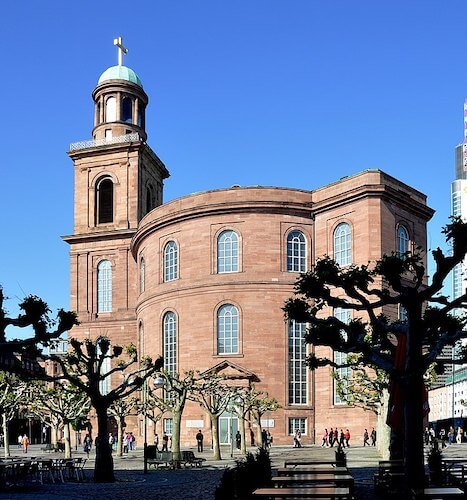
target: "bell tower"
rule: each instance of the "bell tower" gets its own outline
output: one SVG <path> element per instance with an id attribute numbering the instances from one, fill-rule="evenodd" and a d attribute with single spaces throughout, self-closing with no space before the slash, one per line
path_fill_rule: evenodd
<path id="1" fill-rule="evenodd" d="M 107 69 L 100 77 L 92 95 L 94 103 L 94 122 L 92 132 L 92 139 L 71 144 L 68 154 L 74 165 L 74 234 L 62 237 L 70 246 L 71 271 L 70 280 L 71 294 L 70 307 L 77 312 L 81 324 L 73 329 L 71 335 L 78 338 L 106 335 L 117 343 L 124 344 L 136 341 L 136 329 L 137 265 L 130 252 L 130 242 L 143 216 L 154 208 L 162 204 L 163 182 L 170 175 L 164 164 L 146 143 L 145 114 L 149 99 L 137 74 L 130 68 L 123 65 L 123 56 L 127 51 L 121 37 L 114 40 L 118 52 L 118 64 Z"/>

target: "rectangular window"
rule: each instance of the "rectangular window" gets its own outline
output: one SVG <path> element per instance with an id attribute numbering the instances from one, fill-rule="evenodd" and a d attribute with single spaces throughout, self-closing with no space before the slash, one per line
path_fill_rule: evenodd
<path id="1" fill-rule="evenodd" d="M 352 311 L 340 308 L 336 308 L 334 311 L 334 316 L 343 323 L 347 324 L 350 323 L 351 317 L 351 312 Z M 342 383 L 345 393 L 345 388 L 346 382 L 350 378 L 351 374 L 351 368 L 339 368 L 335 370 L 337 376 Z M 342 352 L 334 351 L 334 362 L 340 364 L 344 364 L 347 360 L 347 354 Z M 334 380 L 333 385 L 334 404 L 337 405 L 344 404 L 345 402 L 339 395 L 337 392 L 337 382 L 338 381 Z M 346 332 L 342 332 L 343 334 Z"/>
<path id="2" fill-rule="evenodd" d="M 308 389 L 307 384 L 306 348 L 305 339 L 306 327 L 305 323 L 297 323 L 291 320 L 288 325 L 288 400 L 289 404 L 302 405 L 306 405 Z"/>
<path id="3" fill-rule="evenodd" d="M 165 418 L 163 428 L 164 426 L 164 432 L 168 435 L 172 435 L 173 431 L 173 419 L 171 418 Z"/>
<path id="4" fill-rule="evenodd" d="M 290 435 L 294 435 L 297 429 L 300 431 L 302 435 L 306 435 L 307 434 L 306 423 L 306 418 L 289 418 L 288 423 L 288 434 Z"/>

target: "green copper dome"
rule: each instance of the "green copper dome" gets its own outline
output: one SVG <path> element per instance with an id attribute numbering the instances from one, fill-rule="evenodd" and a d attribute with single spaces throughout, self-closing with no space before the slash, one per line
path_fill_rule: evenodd
<path id="1" fill-rule="evenodd" d="M 109 68 L 103 72 L 98 81 L 98 85 L 106 81 L 115 79 L 128 81 L 137 85 L 143 88 L 142 83 L 140 79 L 136 73 L 131 69 L 125 66 L 121 65 L 116 65 Z"/>

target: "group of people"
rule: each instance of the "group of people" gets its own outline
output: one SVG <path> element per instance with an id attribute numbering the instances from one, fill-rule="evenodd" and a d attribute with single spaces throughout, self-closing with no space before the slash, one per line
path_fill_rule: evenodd
<path id="1" fill-rule="evenodd" d="M 451 425 L 449 428 L 448 432 L 446 432 L 445 428 L 441 428 L 438 435 L 440 441 L 443 448 L 446 446 L 446 438 L 449 445 L 450 444 L 460 444 L 464 442 L 464 431 L 462 427 L 458 425 L 457 430 Z M 424 442 L 426 446 L 432 445 L 435 440 L 436 435 L 435 431 L 432 426 L 431 428 L 426 427 L 424 433 Z"/>
<path id="2" fill-rule="evenodd" d="M 323 434 L 321 447 L 333 447 L 334 445 L 342 447 L 350 447 L 350 432 L 348 428 L 344 432 L 341 428 L 339 433 L 337 426 L 336 428 L 325 429 Z"/>
<path id="3" fill-rule="evenodd" d="M 19 434 L 18 439 L 18 447 L 23 449 L 23 453 L 27 453 L 28 448 L 30 443 L 29 439 L 26 433 L 23 435 L 24 434 Z"/>
<path id="4" fill-rule="evenodd" d="M 364 430 L 363 442 L 363 446 L 370 446 L 370 437 L 371 439 L 371 446 L 376 446 L 376 431 L 374 427 L 373 428 L 370 435 L 367 429 Z"/>
<path id="5" fill-rule="evenodd" d="M 159 435 L 156 433 L 154 437 L 154 444 L 156 448 L 157 451 L 167 451 L 172 447 L 172 437 L 168 436 L 166 432 L 164 432 L 162 438 L 162 448 L 159 450 L 159 443 L 160 445 L 159 439 Z M 170 440 L 170 445 L 169 442 L 169 438 Z"/>

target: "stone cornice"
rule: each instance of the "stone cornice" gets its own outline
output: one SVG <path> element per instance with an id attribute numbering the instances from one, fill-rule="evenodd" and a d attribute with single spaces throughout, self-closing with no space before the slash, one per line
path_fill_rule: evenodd
<path id="1" fill-rule="evenodd" d="M 91 233 L 85 233 L 69 235 L 65 235 L 61 237 L 64 241 L 70 244 L 82 243 L 85 242 L 87 243 L 95 241 L 106 241 L 118 239 L 132 238 L 136 232 L 136 229 L 124 229 L 122 230 L 102 231 L 98 231 Z"/>

